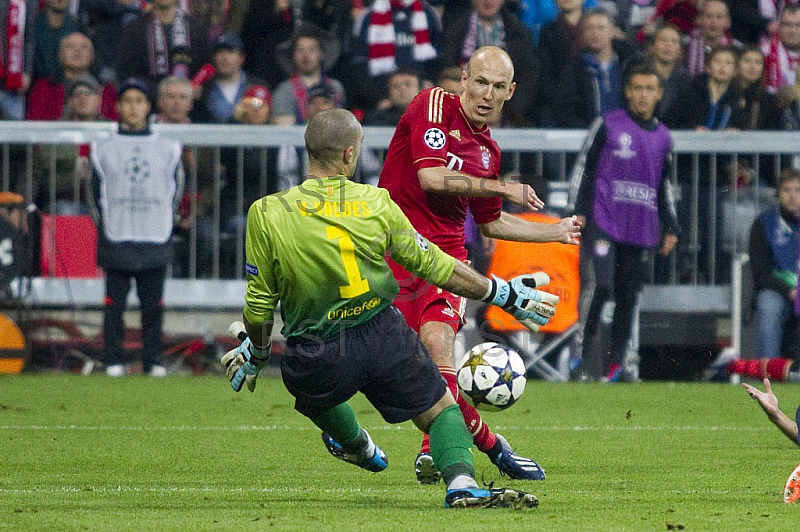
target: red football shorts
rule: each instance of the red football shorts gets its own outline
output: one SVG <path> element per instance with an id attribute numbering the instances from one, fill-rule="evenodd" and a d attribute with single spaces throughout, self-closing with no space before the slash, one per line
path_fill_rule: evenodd
<path id="1" fill-rule="evenodd" d="M 432 321 L 446 323 L 457 333 L 464 323 L 464 314 L 466 303 L 466 299 L 429 284 L 422 279 L 412 275 L 394 261 L 387 259 L 387 260 L 400 287 L 400 291 L 393 304 L 403 315 L 407 324 L 418 333 L 423 324 Z"/>

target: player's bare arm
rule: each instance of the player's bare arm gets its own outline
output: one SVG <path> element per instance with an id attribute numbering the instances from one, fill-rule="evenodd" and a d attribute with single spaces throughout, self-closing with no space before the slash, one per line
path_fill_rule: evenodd
<path id="1" fill-rule="evenodd" d="M 501 217 L 494 221 L 479 225 L 482 234 L 487 237 L 513 241 L 528 242 L 559 242 L 567 244 L 577 245 L 581 229 L 581 225 L 576 216 L 563 218 L 557 223 L 553 224 L 529 221 L 507 213 L 502 212 Z"/>
<path id="2" fill-rule="evenodd" d="M 754 387 L 746 383 L 742 383 L 742 385 L 753 399 L 757 401 L 772 423 L 776 425 L 789 439 L 796 443 L 798 434 L 798 427 L 795 421 L 788 417 L 778 406 L 778 400 L 772 391 L 770 381 L 764 378 L 765 391 L 761 391 Z"/>
<path id="3" fill-rule="evenodd" d="M 446 167 L 441 166 L 421 169 L 417 173 L 422 189 L 427 192 L 450 195 L 476 197 L 501 197 L 513 203 L 534 211 L 541 209 L 545 205 L 535 192 L 533 188 L 525 184 L 493 179 L 475 177 Z"/>

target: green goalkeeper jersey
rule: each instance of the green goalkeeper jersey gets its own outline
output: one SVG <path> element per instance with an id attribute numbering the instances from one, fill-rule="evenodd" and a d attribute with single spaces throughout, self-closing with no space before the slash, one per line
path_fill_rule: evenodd
<path id="1" fill-rule="evenodd" d="M 247 287 L 244 314 L 249 322 L 256 325 L 272 320 L 274 310 L 280 300 L 284 337 L 327 338 L 344 329 L 367 321 L 390 305 L 399 291 L 397 283 L 384 259 L 387 254 L 409 271 L 433 284 L 440 284 L 448 280 L 455 267 L 455 260 L 419 234 L 384 189 L 355 183 L 342 176 L 311 178 L 298 186 L 260 199 L 251 205 L 247 219 L 246 252 Z"/>

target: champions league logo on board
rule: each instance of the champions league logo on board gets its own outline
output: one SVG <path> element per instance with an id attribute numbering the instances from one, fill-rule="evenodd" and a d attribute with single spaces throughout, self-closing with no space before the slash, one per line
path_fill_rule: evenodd
<path id="1" fill-rule="evenodd" d="M 627 133 L 622 133 L 619 138 L 620 149 L 613 151 L 613 154 L 618 157 L 624 159 L 628 159 L 633 158 L 636 154 L 636 152 L 630 149 L 632 144 L 632 140 L 631 136 Z"/>

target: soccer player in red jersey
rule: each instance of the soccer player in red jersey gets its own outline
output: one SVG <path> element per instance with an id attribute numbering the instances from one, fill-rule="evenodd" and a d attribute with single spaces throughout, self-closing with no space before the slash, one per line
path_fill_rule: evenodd
<path id="1" fill-rule="evenodd" d="M 483 234 L 489 237 L 526 242 L 560 242 L 576 245 L 581 228 L 575 218 L 564 218 L 556 224 L 533 223 L 502 212 L 503 198 L 534 211 L 544 206 L 530 185 L 499 180 L 500 150 L 490 134 L 488 125 L 499 117 L 505 102 L 511 98 L 515 90 L 513 62 L 501 48 L 486 46 L 475 51 L 462 75 L 463 94 L 459 97 L 437 88 L 423 90 L 407 108 L 393 136 L 380 177 L 379 186 L 386 188 L 418 231 L 453 257 L 466 261 L 464 226 L 468 206 Z M 545 479 L 545 474 L 536 462 L 516 454 L 504 438 L 491 432 L 481 419 L 477 411 L 459 395 L 453 361 L 455 336 L 462 324 L 464 299 L 429 285 L 408 273 L 397 264 L 390 263 L 402 290 L 394 302 L 409 324 L 419 335 L 457 400 L 477 447 L 487 454 L 500 471 L 515 479 Z M 424 484 L 439 482 L 439 473 L 430 455 L 427 440 L 423 440 L 422 448 L 415 464 L 418 481 Z"/>

